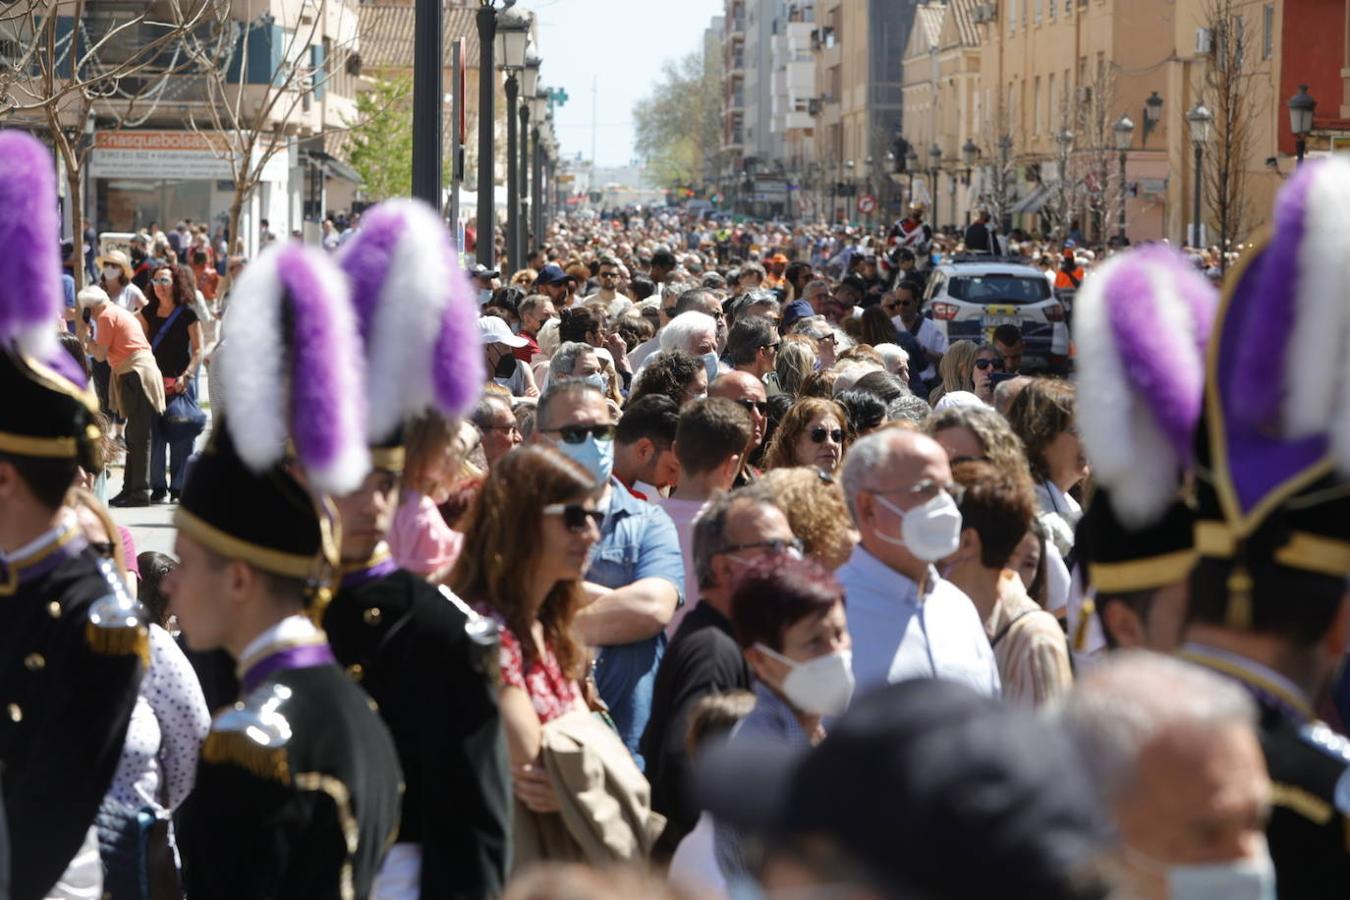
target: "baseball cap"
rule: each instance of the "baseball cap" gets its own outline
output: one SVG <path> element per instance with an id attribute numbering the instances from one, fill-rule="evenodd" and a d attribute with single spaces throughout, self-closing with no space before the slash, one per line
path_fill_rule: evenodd
<path id="1" fill-rule="evenodd" d="M 527 346 L 527 340 L 512 333 L 506 321 L 496 316 L 483 316 L 478 318 L 478 328 L 482 344 L 486 345 L 500 343 L 515 348 Z"/>
<path id="2" fill-rule="evenodd" d="M 567 280 L 568 277 L 566 273 L 559 265 L 550 263 L 542 268 L 539 273 L 535 282 L 536 286 L 543 286 L 556 284 Z"/>
<path id="3" fill-rule="evenodd" d="M 815 313 L 809 302 L 802 300 L 795 300 L 786 305 L 782 314 L 781 327 L 784 331 L 802 319 L 812 317 Z"/>
<path id="4" fill-rule="evenodd" d="M 708 748 L 695 766 L 694 789 L 698 804 L 721 821 L 781 843 L 797 837 L 825 836 L 852 856 L 880 884 L 899 895 L 944 898 L 1015 896 L 1070 899 L 1103 896 L 1090 871 L 1109 834 L 1105 813 L 1081 757 L 1068 734 L 1027 711 L 999 704 L 956 682 L 918 679 L 885 686 L 855 701 L 820 744 L 810 749 L 748 736 Z"/>
<path id="5" fill-rule="evenodd" d="M 493 278 L 501 276 L 499 269 L 492 269 L 481 263 L 476 263 L 469 272 L 471 278 Z"/>

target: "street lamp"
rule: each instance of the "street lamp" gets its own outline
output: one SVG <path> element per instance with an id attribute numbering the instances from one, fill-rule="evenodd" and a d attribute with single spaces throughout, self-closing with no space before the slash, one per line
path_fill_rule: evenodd
<path id="1" fill-rule="evenodd" d="M 914 201 L 914 179 L 919 163 L 919 156 L 916 149 L 910 145 L 905 155 L 906 170 L 908 174 L 908 198 L 911 205 Z"/>
<path id="2" fill-rule="evenodd" d="M 1301 165 L 1304 159 L 1306 151 L 1306 137 L 1311 132 L 1313 125 L 1313 116 L 1317 103 L 1308 93 L 1308 85 L 1300 84 L 1297 92 L 1288 102 L 1288 107 L 1292 132 L 1296 139 L 1296 151 L 1297 163 Z"/>
<path id="3" fill-rule="evenodd" d="M 530 163 L 532 171 L 532 185 L 530 190 L 533 201 L 531 224 L 533 239 L 530 246 L 537 246 L 542 239 L 543 233 L 543 212 L 546 205 L 542 179 L 543 165 L 543 149 L 542 144 L 549 128 L 547 103 L 549 94 L 546 88 L 540 86 L 529 100 L 530 115 L 534 125 Z"/>
<path id="4" fill-rule="evenodd" d="M 962 159 L 965 166 L 965 170 L 963 180 L 964 185 L 969 186 L 972 178 L 973 167 L 980 155 L 980 150 L 978 146 L 974 144 L 973 139 L 968 138 L 961 148 Z"/>
<path id="5" fill-rule="evenodd" d="M 442 4 L 437 0 L 417 0 L 415 11 L 413 109 L 413 138 L 410 187 L 412 195 L 429 203 L 439 212 L 441 208 L 442 192 L 440 172 L 442 167 L 443 51 Z"/>
<path id="6" fill-rule="evenodd" d="M 1000 167 L 995 180 L 995 187 L 1000 215 L 1000 227 L 1004 234 L 1011 233 L 1012 215 L 1008 198 L 1008 183 L 1009 168 L 1013 147 L 1013 140 L 1009 134 L 1002 134 L 998 141 L 1000 160 Z"/>
<path id="7" fill-rule="evenodd" d="M 513 5 L 516 0 L 501 0 L 500 7 L 492 0 L 483 0 L 476 15 L 476 26 L 479 39 L 480 71 L 489 75 L 479 78 L 479 104 L 477 196 L 476 223 L 477 234 L 476 261 L 493 269 L 495 244 L 493 237 L 495 214 L 494 191 L 494 132 L 495 78 L 491 77 L 494 66 L 498 14 Z M 441 5 L 439 0 L 418 0 L 418 37 L 432 36 L 437 48 L 442 33 L 439 16 Z M 438 48 L 435 54 L 427 54 L 428 64 L 439 75 L 444 60 Z M 438 128 L 441 119 L 440 94 L 438 90 L 434 117 Z M 421 144 L 415 130 L 414 153 Z M 426 26 L 431 20 L 437 23 L 434 28 Z M 439 164 L 435 176 L 439 186 Z"/>
<path id="8" fill-rule="evenodd" d="M 506 75 L 505 81 L 507 138 L 508 214 L 506 244 L 509 270 L 520 269 L 520 189 L 518 168 L 517 125 L 517 103 L 519 87 L 518 73 L 524 70 L 530 23 L 528 14 L 514 9 L 506 9 L 498 16 L 495 51 L 500 60 L 499 67 Z"/>
<path id="9" fill-rule="evenodd" d="M 1202 177 L 1204 146 L 1209 139 L 1213 115 L 1201 102 L 1197 102 L 1196 106 L 1186 113 L 1185 117 L 1188 123 L 1194 148 L 1193 231 L 1191 246 L 1199 248 L 1201 232 Z"/>
<path id="10" fill-rule="evenodd" d="M 537 55 L 530 53 L 521 72 L 520 117 L 519 196 L 518 209 L 512 208 L 512 215 L 519 213 L 520 226 L 517 230 L 518 245 L 516 249 L 517 259 L 523 263 L 526 258 L 525 249 L 530 240 L 529 229 L 530 216 L 529 212 L 530 182 L 529 170 L 531 157 L 530 124 L 533 102 L 536 95 L 540 69 L 542 61 Z"/>
<path id="11" fill-rule="evenodd" d="M 1141 142 L 1141 146 L 1146 146 L 1147 138 L 1150 133 L 1155 130 L 1161 118 L 1164 99 L 1154 90 L 1149 97 L 1145 100 L 1143 112 L 1143 120 Z"/>
<path id="12" fill-rule="evenodd" d="M 1126 232 L 1126 198 L 1127 194 L 1126 175 L 1127 154 L 1132 143 L 1132 138 L 1135 128 L 1134 122 L 1126 115 L 1122 115 L 1113 127 L 1116 148 L 1119 152 L 1120 196 L 1119 222 L 1118 235 L 1120 246 L 1125 246 L 1127 237 Z"/>
<path id="13" fill-rule="evenodd" d="M 940 220 L 939 213 L 939 195 L 937 185 L 938 176 L 942 162 L 942 149 L 938 143 L 934 142 L 930 147 L 928 152 L 930 159 L 930 192 L 933 205 L 933 227 L 937 228 Z"/>

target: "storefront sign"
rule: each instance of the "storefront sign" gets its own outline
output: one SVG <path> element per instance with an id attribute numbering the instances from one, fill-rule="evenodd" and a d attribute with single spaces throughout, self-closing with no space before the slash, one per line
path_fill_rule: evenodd
<path id="1" fill-rule="evenodd" d="M 226 180 L 232 178 L 228 144 L 223 137 L 187 131 L 110 131 L 96 133 L 89 168 L 90 175 L 97 178 L 125 178 L 173 181 L 202 180 Z M 288 155 L 284 147 L 273 156 L 263 168 L 262 181 L 285 181 Z"/>

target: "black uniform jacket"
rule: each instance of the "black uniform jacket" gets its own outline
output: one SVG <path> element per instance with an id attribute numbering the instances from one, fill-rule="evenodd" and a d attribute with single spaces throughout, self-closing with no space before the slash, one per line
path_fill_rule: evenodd
<path id="1" fill-rule="evenodd" d="M 413 573 L 386 565 L 382 571 L 348 572 L 322 623 L 338 660 L 375 701 L 397 749 L 407 787 L 397 841 L 421 846 L 421 898 L 482 898 L 500 894 L 508 868 L 511 827 L 509 773 L 498 703 L 497 673 L 500 649 L 495 623 L 474 613 L 447 589 L 438 589 Z"/>
<path id="2" fill-rule="evenodd" d="M 186 892 L 193 900 L 366 898 L 397 829 L 402 782 L 392 740 L 367 697 L 335 663 L 276 670 L 215 719 L 202 751 L 195 787 L 175 817 Z"/>
<path id="3" fill-rule="evenodd" d="M 11 896 L 17 900 L 41 899 L 59 879 L 84 840 L 116 769 L 148 652 L 148 638 L 141 610 L 109 565 L 90 550 L 72 528 L 29 557 L 0 566 L 0 767 L 3 771 L 3 795 L 10 840 Z"/>

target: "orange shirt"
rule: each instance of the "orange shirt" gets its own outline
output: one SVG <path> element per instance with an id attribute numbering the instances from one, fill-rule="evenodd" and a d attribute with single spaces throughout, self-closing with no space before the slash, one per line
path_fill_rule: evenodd
<path id="1" fill-rule="evenodd" d="M 93 320 L 95 328 L 95 344 L 107 351 L 107 361 L 114 370 L 138 351 L 151 351 L 151 346 L 144 330 L 134 314 L 111 303 L 105 303 Z"/>

